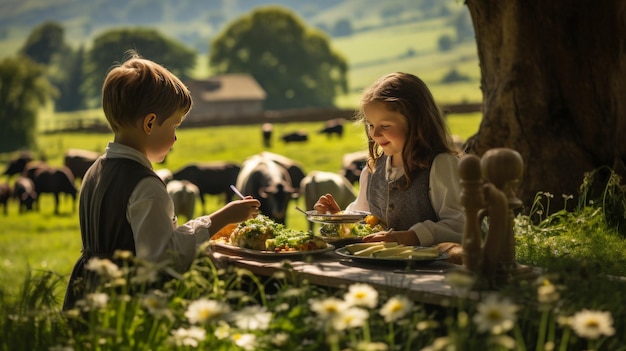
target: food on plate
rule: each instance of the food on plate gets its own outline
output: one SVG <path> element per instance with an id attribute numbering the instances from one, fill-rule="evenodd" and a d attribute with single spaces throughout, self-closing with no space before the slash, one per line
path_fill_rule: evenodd
<path id="1" fill-rule="evenodd" d="M 361 237 L 384 230 L 383 225 L 377 217 L 373 215 L 367 215 L 362 223 L 333 224 L 323 224 L 320 229 L 320 234 L 329 238 L 348 238 Z"/>
<path id="2" fill-rule="evenodd" d="M 352 255 L 359 257 L 364 257 L 392 259 L 422 259 L 435 258 L 439 257 L 440 253 L 437 246 L 429 247 L 420 247 L 408 246 L 392 242 L 371 242 L 369 243 L 361 243 L 346 245 L 345 247 Z"/>
<path id="3" fill-rule="evenodd" d="M 324 241 L 309 232 L 303 232 L 287 228 L 282 224 L 276 223 L 268 217 L 263 215 L 258 216 L 238 224 L 232 230 L 229 235 L 214 236 L 214 242 L 220 242 L 234 246 L 247 249 L 263 251 L 285 252 L 290 251 L 306 251 L 323 249 L 328 246 Z"/>

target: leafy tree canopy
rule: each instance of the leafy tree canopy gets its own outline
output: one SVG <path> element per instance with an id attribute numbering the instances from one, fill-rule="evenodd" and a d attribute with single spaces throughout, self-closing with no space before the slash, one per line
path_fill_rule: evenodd
<path id="1" fill-rule="evenodd" d="M 46 65 L 50 64 L 54 55 L 61 52 L 68 47 L 65 41 L 65 32 L 64 28 L 60 23 L 54 22 L 45 22 L 31 31 L 24 45 L 20 50 L 20 54 L 27 56 L 37 63 L 41 63 Z"/>
<path id="2" fill-rule="evenodd" d="M 92 101 L 90 105 L 99 104 L 101 87 L 108 71 L 114 66 L 123 62 L 126 54 L 129 50 L 134 50 L 143 57 L 161 64 L 182 79 L 188 78 L 195 65 L 197 53 L 176 40 L 169 39 L 153 29 L 143 28 L 123 29 L 110 30 L 95 38 L 87 62 L 87 77 L 86 88 Z"/>
<path id="3" fill-rule="evenodd" d="M 322 33 L 312 28 L 307 28 L 295 14 L 281 7 L 270 6 L 259 8 L 251 13 L 234 21 L 212 42 L 209 61 L 212 70 L 217 73 L 250 73 L 267 92 L 266 108 L 273 109 L 332 106 L 338 90 L 347 91 L 347 62 L 341 55 L 331 49 L 328 38 Z"/>
<path id="4" fill-rule="evenodd" d="M 9 152 L 21 149 L 30 149 L 36 147 L 36 141 L 35 137 L 38 111 L 56 92 L 44 75 L 44 67 L 27 58 L 21 57 L 11 57 L 0 61 L 0 126 L 0 152 Z"/>

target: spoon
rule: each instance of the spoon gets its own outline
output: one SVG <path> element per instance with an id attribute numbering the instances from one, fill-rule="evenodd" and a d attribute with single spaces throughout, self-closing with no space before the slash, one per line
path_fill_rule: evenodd
<path id="1" fill-rule="evenodd" d="M 297 210 L 302 213 L 308 216 L 308 213 L 304 210 L 300 208 L 297 206 L 295 206 L 296 210 Z"/>
<path id="2" fill-rule="evenodd" d="M 245 199 L 245 197 L 234 185 L 230 185 L 231 190 L 242 199 Z"/>

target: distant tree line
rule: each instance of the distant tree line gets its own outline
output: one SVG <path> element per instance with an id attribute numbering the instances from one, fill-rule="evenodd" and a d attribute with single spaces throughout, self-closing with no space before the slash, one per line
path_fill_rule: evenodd
<path id="1" fill-rule="evenodd" d="M 15 58 L 0 61 L 0 123 L 7 138 L 0 138 L 0 153 L 34 145 L 37 111 L 51 100 L 56 112 L 74 111 L 99 107 L 101 86 L 108 70 L 125 59 L 125 54 L 132 49 L 144 57 L 158 62 L 183 79 L 188 79 L 196 65 L 197 51 L 162 34 L 158 30 L 145 27 L 124 27 L 108 30 L 95 37 L 91 45 L 72 48 L 66 40 L 64 27 L 58 22 L 46 22 L 33 29 Z M 250 73 L 268 94 L 264 105 L 268 109 L 279 109 L 313 107 L 333 107 L 336 95 L 348 92 L 348 63 L 342 55 L 331 48 L 329 37 L 322 31 L 308 26 L 294 13 L 282 7 L 269 6 L 258 8 L 232 22 L 209 44 L 209 70 L 215 74 L 238 73 Z M 335 35 L 352 35 L 352 26 L 348 19 L 339 19 L 333 29 Z M 381 15 L 386 17 L 399 15 L 391 9 Z M 410 48 L 407 54 L 416 55 Z"/>

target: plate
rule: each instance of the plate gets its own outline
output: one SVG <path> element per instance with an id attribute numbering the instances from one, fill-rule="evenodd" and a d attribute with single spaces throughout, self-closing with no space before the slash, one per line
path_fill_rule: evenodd
<path id="1" fill-rule="evenodd" d="M 359 262 L 377 265 L 381 264 L 397 266 L 406 266 L 420 264 L 426 264 L 431 263 L 436 261 L 445 260 L 449 258 L 448 254 L 440 252 L 439 257 L 427 258 L 407 258 L 371 257 L 355 256 L 348 250 L 344 247 L 335 250 L 336 253 L 341 256 Z"/>
<path id="2" fill-rule="evenodd" d="M 243 248 L 219 242 L 215 242 L 210 245 L 219 249 L 223 249 L 237 254 L 243 254 L 258 257 L 272 258 L 281 257 L 305 256 L 310 255 L 318 255 L 335 250 L 335 246 L 331 244 L 327 244 L 326 248 L 317 250 L 297 251 L 284 251 L 280 252 L 270 251 L 262 251 Z"/>
<path id="3" fill-rule="evenodd" d="M 371 213 L 364 211 L 344 211 L 340 213 L 333 214 L 319 213 L 315 210 L 310 211 L 306 211 L 307 219 L 312 222 L 332 224 L 337 224 L 354 223 L 362 221 L 362 220 Z"/>

